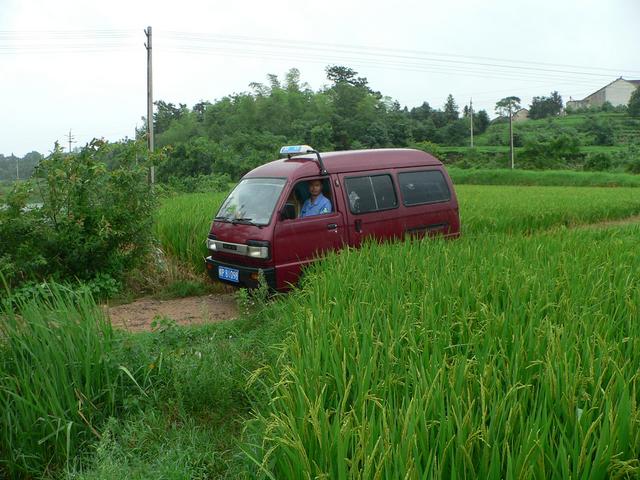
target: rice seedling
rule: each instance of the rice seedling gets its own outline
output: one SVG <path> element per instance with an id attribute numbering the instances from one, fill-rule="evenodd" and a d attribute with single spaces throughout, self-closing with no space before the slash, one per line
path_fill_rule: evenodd
<path id="1" fill-rule="evenodd" d="M 463 235 L 469 234 L 522 233 L 528 234 L 538 231 L 557 227 L 572 226 L 622 218 L 640 214 L 640 190 L 635 188 L 558 187 L 532 187 L 460 185 L 456 187 L 458 194 Z"/>
<path id="2" fill-rule="evenodd" d="M 16 300 L 17 304 L 10 305 L 6 300 L 0 303 L 0 476 L 38 478 L 63 469 L 84 446 L 98 438 L 101 423 L 115 413 L 122 400 L 121 382 L 130 380 L 125 370 L 119 368 L 112 357 L 113 343 L 113 332 L 102 311 L 88 293 L 75 293 L 64 287 L 51 284 L 46 295 L 37 298 Z"/>
<path id="3" fill-rule="evenodd" d="M 428 241 L 386 245 L 368 244 L 358 251 L 346 250 L 311 268 L 303 290 L 288 297 L 281 308 L 292 326 L 279 360 L 261 380 L 272 385 L 269 407 L 252 423 L 253 440 L 245 449 L 256 462 L 255 475 L 271 478 L 379 478 L 383 479 L 464 478 L 627 478 L 640 476 L 640 415 L 637 408 L 640 365 L 640 259 L 636 251 L 640 230 L 639 226 L 616 229 L 577 231 L 529 236 L 474 236 L 452 242 Z"/>
<path id="4" fill-rule="evenodd" d="M 537 170 L 485 169 L 462 169 L 454 167 L 448 167 L 448 171 L 455 184 L 498 185 L 549 186 L 602 187 L 640 187 L 640 176 L 632 174 L 604 172 L 586 172 L 566 170 Z"/>
<path id="5" fill-rule="evenodd" d="M 640 189 L 630 188 L 562 187 L 530 187 L 459 185 L 455 188 L 458 194 L 463 235 L 495 233 L 532 233 L 540 230 L 617 219 L 640 214 Z M 214 194 L 202 193 L 181 195 L 167 199 L 161 206 L 155 226 L 155 234 L 164 251 L 173 257 L 191 266 L 195 272 L 203 272 L 203 258 L 206 254 L 205 240 L 213 217 L 227 194 L 219 192 Z"/>
<path id="6" fill-rule="evenodd" d="M 159 241 L 165 253 L 191 266 L 194 270 L 199 272 L 203 271 L 203 258 L 207 254 L 205 242 L 211 222 L 219 206 L 226 197 L 227 192 L 219 192 L 215 193 L 204 193 L 186 194 L 166 199 L 160 207 L 154 229 L 155 238 Z"/>

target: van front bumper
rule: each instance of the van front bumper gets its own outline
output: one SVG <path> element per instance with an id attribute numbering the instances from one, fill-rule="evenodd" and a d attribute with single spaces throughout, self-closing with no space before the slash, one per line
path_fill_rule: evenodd
<path id="1" fill-rule="evenodd" d="M 261 271 L 264 276 L 265 280 L 268 287 L 274 290 L 276 289 L 276 281 L 275 268 L 255 268 L 221 262 L 209 256 L 205 258 L 205 264 L 209 277 L 213 280 L 237 287 L 255 288 L 259 286 L 259 277 Z M 223 267 L 238 270 L 238 282 L 236 282 L 219 278 L 219 267 Z"/>

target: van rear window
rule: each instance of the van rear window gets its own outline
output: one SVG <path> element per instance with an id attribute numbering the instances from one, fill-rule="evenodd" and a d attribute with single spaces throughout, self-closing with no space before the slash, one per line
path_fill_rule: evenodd
<path id="1" fill-rule="evenodd" d="M 404 205 L 408 206 L 428 203 L 445 202 L 450 200 L 451 196 L 448 185 L 442 173 L 438 170 L 430 170 L 428 171 L 420 171 L 399 173 L 399 182 Z"/>
<path id="2" fill-rule="evenodd" d="M 397 199 L 392 180 L 390 175 L 377 175 L 373 176 L 352 177 L 345 180 L 351 212 L 357 214 L 389 209 L 397 206 Z"/>

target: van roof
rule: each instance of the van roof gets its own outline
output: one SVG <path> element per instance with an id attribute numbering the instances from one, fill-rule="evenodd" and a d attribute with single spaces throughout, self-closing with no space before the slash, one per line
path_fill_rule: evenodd
<path id="1" fill-rule="evenodd" d="M 341 151 L 320 153 L 326 170 L 330 173 L 344 173 L 387 168 L 399 168 L 443 165 L 440 161 L 433 156 L 425 152 L 413 149 L 373 149 L 369 150 L 359 150 Z M 314 153 L 276 160 L 260 166 L 246 174 L 244 178 L 257 177 L 276 177 L 299 178 L 319 175 L 319 166 Z"/>

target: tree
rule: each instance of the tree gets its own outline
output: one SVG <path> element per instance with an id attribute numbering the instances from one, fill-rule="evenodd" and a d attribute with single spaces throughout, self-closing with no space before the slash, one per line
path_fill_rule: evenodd
<path id="1" fill-rule="evenodd" d="M 636 117 L 640 117 L 640 87 L 633 92 L 630 98 L 628 105 L 628 112 L 630 116 Z"/>
<path id="2" fill-rule="evenodd" d="M 348 67 L 340 66 L 331 66 L 326 68 L 327 78 L 334 82 L 333 86 L 328 89 L 327 93 L 330 97 L 332 110 L 330 123 L 333 134 L 333 143 L 336 149 L 343 150 L 352 148 L 358 144 L 370 145 L 372 140 L 369 128 L 380 117 L 389 111 L 382 101 L 379 93 L 370 91 L 366 77 L 357 77 L 357 72 Z M 374 143 L 378 144 L 384 142 L 386 138 L 378 138 Z M 384 129 L 376 129 L 376 134 L 381 134 Z"/>
<path id="3" fill-rule="evenodd" d="M 481 134 L 485 132 L 490 122 L 489 117 L 485 109 L 474 113 L 473 122 L 474 126 L 474 130 L 477 134 Z"/>
<path id="4" fill-rule="evenodd" d="M 452 123 L 456 121 L 459 116 L 459 112 L 458 107 L 452 95 L 450 93 L 447 98 L 446 102 L 444 106 L 444 112 L 447 123 Z"/>
<path id="5" fill-rule="evenodd" d="M 325 71 L 328 79 L 336 85 L 341 83 L 345 83 L 355 87 L 367 87 L 368 83 L 367 79 L 364 77 L 356 77 L 357 72 L 350 68 L 343 66 L 334 65 L 332 66 L 328 66 Z"/>
<path id="6" fill-rule="evenodd" d="M 514 113 L 521 108 L 520 103 L 520 98 L 515 96 L 511 96 L 503 98 L 496 103 L 495 110 L 497 114 L 503 117 L 508 118 Z"/>
<path id="7" fill-rule="evenodd" d="M 563 102 L 561 97 L 557 91 L 553 91 L 549 97 L 541 96 L 543 97 L 534 97 L 530 106 L 529 113 L 529 117 L 532 119 L 539 119 L 557 115 L 562 111 L 563 106 Z"/>
<path id="8" fill-rule="evenodd" d="M 161 133 L 167 130 L 172 122 L 182 117 L 188 110 L 186 104 L 181 104 L 177 107 L 171 103 L 167 103 L 161 100 L 153 103 L 156 107 L 156 111 L 154 114 L 154 132 L 157 134 Z"/>
<path id="9" fill-rule="evenodd" d="M 513 113 L 521 108 L 520 105 L 520 98 L 515 96 L 511 96 L 503 98 L 496 103 L 496 111 L 499 115 L 504 116 L 508 116 L 510 129 L 509 128 L 510 136 L 510 150 L 511 168 L 514 169 L 514 155 L 513 132 Z"/>
<path id="10" fill-rule="evenodd" d="M 416 120 L 423 121 L 430 117 L 433 110 L 429 104 L 426 100 L 421 106 L 412 108 L 410 112 L 410 116 Z"/>

